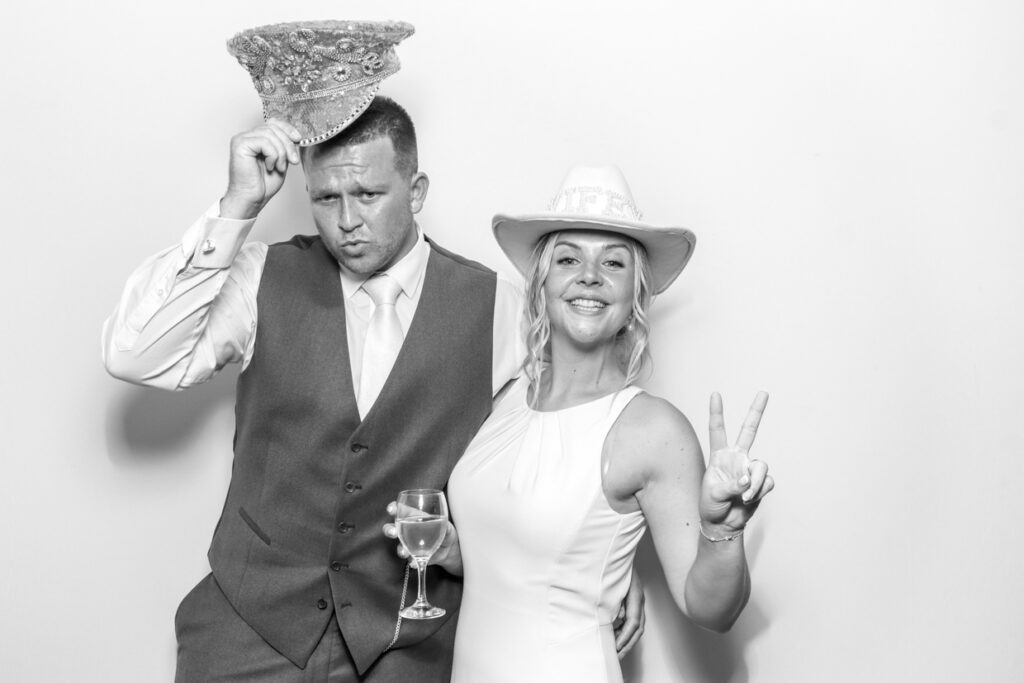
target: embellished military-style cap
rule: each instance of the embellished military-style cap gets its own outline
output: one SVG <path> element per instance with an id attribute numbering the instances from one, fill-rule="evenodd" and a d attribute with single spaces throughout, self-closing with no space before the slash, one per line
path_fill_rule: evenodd
<path id="1" fill-rule="evenodd" d="M 279 118 L 293 125 L 303 135 L 298 145 L 307 146 L 319 143 L 339 133 L 356 119 L 371 103 L 383 79 L 399 70 L 400 64 L 394 48 L 400 42 L 414 33 L 414 27 L 406 22 L 336 21 L 282 23 L 257 27 L 238 33 L 227 42 L 228 50 L 249 73 L 262 100 L 264 119 Z"/>

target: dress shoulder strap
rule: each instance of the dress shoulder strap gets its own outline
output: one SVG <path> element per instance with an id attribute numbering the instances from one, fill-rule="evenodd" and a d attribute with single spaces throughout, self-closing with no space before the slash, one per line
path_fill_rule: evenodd
<path id="1" fill-rule="evenodd" d="M 611 395 L 611 399 L 606 417 L 608 427 L 615 423 L 627 405 L 638 395 L 644 390 L 635 385 L 630 385 Z"/>

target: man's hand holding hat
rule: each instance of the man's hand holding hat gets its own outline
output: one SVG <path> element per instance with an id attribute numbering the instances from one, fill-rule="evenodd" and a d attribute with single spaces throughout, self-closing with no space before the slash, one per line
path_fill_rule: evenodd
<path id="1" fill-rule="evenodd" d="M 282 187 L 290 164 L 298 164 L 300 160 L 298 144 L 302 136 L 295 127 L 279 119 L 269 119 L 266 123 L 233 137 L 231 141 L 228 188 L 220 203 L 220 214 L 222 218 L 249 219 L 256 217 L 269 201 Z"/>

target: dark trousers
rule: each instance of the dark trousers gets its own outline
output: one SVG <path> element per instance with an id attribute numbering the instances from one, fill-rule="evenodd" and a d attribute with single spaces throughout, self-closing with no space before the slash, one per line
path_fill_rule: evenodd
<path id="1" fill-rule="evenodd" d="M 451 619 L 427 640 L 410 647 L 386 652 L 360 679 L 356 671 L 336 621 L 332 619 L 304 669 L 299 668 L 265 642 L 232 608 L 211 573 L 199 583 L 182 601 L 175 618 L 178 647 L 175 683 L 232 683 L 251 682 L 294 683 L 382 683 L 403 682 L 447 683 L 450 678 L 453 636 L 457 619 Z"/>

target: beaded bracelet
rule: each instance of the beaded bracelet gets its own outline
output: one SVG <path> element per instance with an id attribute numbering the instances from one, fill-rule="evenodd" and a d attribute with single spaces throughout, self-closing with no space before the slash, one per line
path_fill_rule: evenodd
<path id="1" fill-rule="evenodd" d="M 703 528 L 703 520 L 699 520 L 698 526 L 701 536 L 711 543 L 716 543 L 728 541 L 732 541 L 741 536 L 744 532 L 745 528 L 731 535 L 720 538 L 713 538 L 706 534 Z"/>

